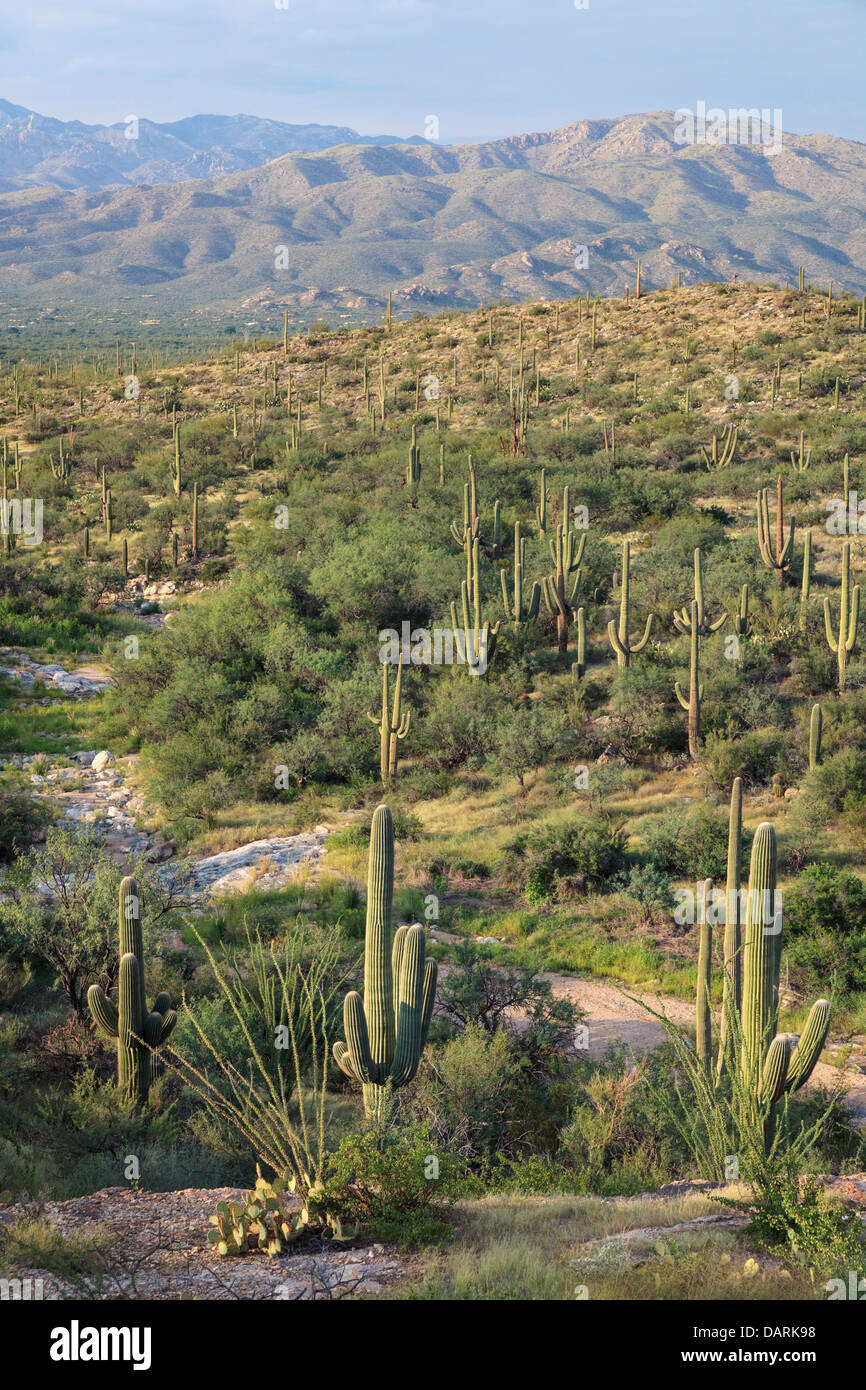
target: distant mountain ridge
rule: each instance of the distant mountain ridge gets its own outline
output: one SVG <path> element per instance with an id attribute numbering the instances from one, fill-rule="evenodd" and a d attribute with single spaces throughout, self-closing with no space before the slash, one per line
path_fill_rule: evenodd
<path id="1" fill-rule="evenodd" d="M 27 188 L 0 196 L 0 313 L 59 305 L 72 308 L 140 304 L 149 314 L 171 309 L 218 317 L 241 314 L 245 323 L 327 316 L 336 323 L 378 318 L 390 290 L 396 312 L 477 305 L 493 301 L 564 297 L 589 290 L 622 294 L 641 257 L 644 286 L 666 286 L 681 272 L 684 283 L 733 277 L 794 282 L 801 263 L 811 280 L 866 293 L 866 145 L 825 135 L 785 136 L 780 151 L 770 157 L 754 145 L 686 145 L 679 142 L 674 114 L 659 112 L 583 121 L 552 131 L 466 145 L 349 143 L 313 152 L 291 152 L 267 163 L 214 178 L 93 192 Z M 185 138 L 204 140 L 207 133 L 189 129 Z"/>
<path id="2" fill-rule="evenodd" d="M 376 146 L 397 143 L 424 143 L 419 136 L 404 140 L 396 136 L 364 136 L 349 128 L 314 124 L 297 125 L 245 115 L 230 116 L 198 115 L 163 124 L 138 117 L 136 139 L 126 134 L 135 128 L 126 119 L 110 126 L 68 122 L 41 115 L 0 99 L 0 193 L 43 185 L 92 191 L 121 186 L 175 182 L 196 178 L 215 178 L 262 164 L 291 152 L 312 152 L 343 144 Z"/>

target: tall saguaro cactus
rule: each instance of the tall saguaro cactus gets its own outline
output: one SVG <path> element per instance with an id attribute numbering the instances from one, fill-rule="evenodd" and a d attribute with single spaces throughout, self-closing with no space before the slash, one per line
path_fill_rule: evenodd
<path id="1" fill-rule="evenodd" d="M 648 642 L 655 616 L 652 612 L 648 616 L 643 636 L 638 641 L 632 641 L 629 634 L 630 622 L 630 543 L 625 539 L 623 546 L 620 592 L 620 609 L 618 625 L 612 618 L 608 624 L 608 636 L 611 646 L 616 654 L 618 666 L 623 669 L 629 666 L 631 656 L 642 651 Z"/>
<path id="2" fill-rule="evenodd" d="M 825 634 L 831 651 L 836 652 L 839 675 L 838 682 L 840 693 L 845 689 L 848 657 L 855 649 L 860 607 L 860 585 L 852 585 L 850 569 L 850 542 L 843 543 L 842 558 L 842 576 L 838 635 L 834 638 L 829 599 L 824 597 Z"/>
<path id="3" fill-rule="evenodd" d="M 549 544 L 555 570 L 542 581 L 542 590 L 548 612 L 557 618 L 557 644 L 559 652 L 563 654 L 567 651 L 568 623 L 574 612 L 573 601 L 579 589 L 581 575 L 580 566 L 586 544 L 586 532 L 582 534 L 576 543 L 576 532 L 569 527 L 570 509 L 570 494 L 567 485 L 563 491 L 563 506 L 561 522 Z"/>
<path id="4" fill-rule="evenodd" d="M 372 724 L 380 729 L 380 772 L 383 789 L 393 784 L 396 778 L 398 759 L 398 741 L 405 739 L 408 734 L 411 720 L 411 711 L 402 709 L 401 687 L 403 663 L 401 658 L 398 662 L 392 709 L 389 714 L 389 690 L 388 663 L 383 663 L 383 680 L 381 716 L 367 715 Z"/>
<path id="5" fill-rule="evenodd" d="M 757 517 L 759 550 L 764 564 L 776 572 L 780 586 L 784 585 L 786 572 L 790 569 L 793 556 L 795 523 L 795 518 L 790 519 L 786 536 L 783 507 L 783 487 L 781 474 L 777 479 L 777 502 L 775 548 L 772 543 L 769 510 L 769 497 L 768 488 L 761 489 L 758 495 Z"/>
<path id="6" fill-rule="evenodd" d="M 146 1009 L 142 934 L 138 888 L 134 877 L 124 877 L 119 888 L 119 941 L 120 961 L 117 990 L 117 1002 L 112 1001 L 97 984 L 92 985 L 88 991 L 88 1004 L 95 1023 L 104 1036 L 117 1040 L 118 1083 L 130 1100 L 145 1103 L 157 1064 L 156 1049 L 166 1042 L 177 1021 L 177 1013 L 170 1008 L 170 996 L 161 992 L 155 1000 L 153 1012 Z"/>
<path id="7" fill-rule="evenodd" d="M 484 675 L 492 658 L 500 623 L 491 626 L 489 621 L 482 621 L 481 600 L 479 578 L 479 543 L 477 538 L 472 547 L 471 558 L 471 588 L 469 580 L 463 580 L 461 586 L 461 602 L 462 624 L 458 621 L 457 605 L 451 602 L 452 627 L 459 658 L 464 661 L 471 675 L 477 677 Z"/>
<path id="8" fill-rule="evenodd" d="M 690 756 L 694 761 L 698 761 L 700 750 L 700 709 L 704 688 L 699 678 L 699 625 L 697 601 L 693 599 L 691 603 L 690 622 L 690 678 L 688 699 L 684 696 L 679 682 L 675 682 L 675 693 L 680 704 L 688 713 L 688 736 Z"/>
<path id="9" fill-rule="evenodd" d="M 744 925 L 740 928 L 742 914 L 739 889 L 742 794 L 738 778 L 731 796 L 725 941 L 725 984 L 722 1015 L 722 1032 L 716 1071 L 718 1082 L 726 1072 L 732 1075 L 732 1096 L 738 1105 L 749 1095 L 753 1104 L 770 1107 L 765 1141 L 772 1132 L 772 1107 L 788 1093 L 798 1090 L 808 1079 L 818 1061 L 829 1029 L 830 1005 L 822 998 L 812 1006 L 802 1035 L 776 1034 L 782 943 L 782 919 L 776 903 L 777 850 L 774 827 L 769 823 L 760 824 L 753 838 Z M 706 1027 L 706 1001 L 710 995 L 711 950 L 701 949 L 697 1001 L 698 1037 Z M 742 957 L 741 985 L 735 966 Z M 710 1051 L 704 1042 L 702 1057 Z"/>
<path id="10" fill-rule="evenodd" d="M 694 549 L 694 596 L 697 608 L 698 635 L 703 636 L 718 631 L 727 618 L 727 612 L 723 611 L 719 617 L 712 621 L 705 615 L 702 564 L 702 553 L 700 547 Z M 680 633 L 687 634 L 691 631 L 691 611 L 689 607 L 685 607 L 673 616 L 674 625 Z"/>
<path id="11" fill-rule="evenodd" d="M 809 762 L 810 770 L 814 770 L 821 764 L 823 726 L 823 717 L 822 708 L 819 703 L 815 703 L 811 709 L 809 743 Z"/>
<path id="12" fill-rule="evenodd" d="M 537 581 L 533 583 L 528 603 L 524 597 L 525 580 L 524 582 L 526 538 L 521 536 L 519 520 L 514 527 L 514 560 L 512 588 L 512 596 L 509 600 L 509 586 L 504 569 L 500 570 L 503 602 L 506 617 L 516 632 L 525 623 L 534 620 L 538 614 L 541 591 L 541 586 Z"/>
<path id="13" fill-rule="evenodd" d="M 724 970 L 722 1011 L 717 1069 L 718 1077 L 724 1071 L 729 1045 L 730 1026 L 732 1012 L 738 1016 L 741 1006 L 741 980 L 742 972 L 740 918 L 740 893 L 742 850 L 742 780 L 738 777 L 734 780 L 730 801 L 725 904 L 725 929 L 723 955 Z"/>
<path id="14" fill-rule="evenodd" d="M 452 537 L 458 545 L 465 546 L 468 540 L 471 545 L 480 535 L 480 520 L 478 511 L 476 471 L 470 454 L 468 461 L 469 480 L 464 485 L 463 518 L 462 527 L 458 527 L 457 522 L 451 522 L 451 531 Z"/>
<path id="15" fill-rule="evenodd" d="M 394 836 L 391 811 L 385 804 L 377 807 L 372 821 L 368 870 L 363 998 L 353 990 L 344 999 L 345 1042 L 334 1043 L 333 1058 L 346 1075 L 362 1084 L 366 1115 L 385 1125 L 394 1118 L 397 1099 L 395 1092 L 414 1078 L 425 1046 L 434 1004 L 437 979 L 437 962 L 426 959 L 426 936 L 423 924 L 403 925 L 392 934 L 392 910 L 394 867 Z"/>

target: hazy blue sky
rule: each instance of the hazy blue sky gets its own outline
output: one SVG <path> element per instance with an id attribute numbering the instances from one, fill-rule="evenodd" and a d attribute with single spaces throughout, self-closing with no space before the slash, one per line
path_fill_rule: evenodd
<path id="1" fill-rule="evenodd" d="M 720 0 L 710 5 L 678 0 L 589 0 L 589 9 L 577 10 L 573 0 L 288 0 L 288 9 L 275 8 L 283 0 L 74 0 L 24 3 L 0 0 L 0 96 L 48 115 L 111 123 L 132 114 L 165 121 L 200 112 L 259 114 L 293 122 L 340 123 L 370 133 L 422 134 L 426 115 L 437 114 L 443 143 L 549 128 L 582 118 L 693 105 L 781 107 L 785 128 L 800 133 L 819 130 L 866 140 L 866 0 Z"/>

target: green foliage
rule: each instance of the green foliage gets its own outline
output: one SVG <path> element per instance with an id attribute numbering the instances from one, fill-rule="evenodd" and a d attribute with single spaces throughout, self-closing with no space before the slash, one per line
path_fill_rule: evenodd
<path id="1" fill-rule="evenodd" d="M 451 1152 L 440 1151 L 425 1125 L 412 1125 L 382 1133 L 374 1130 L 345 1136 L 336 1150 L 330 1154 L 321 1199 L 347 1223 L 353 1223 L 374 1239 L 395 1242 L 403 1249 L 440 1244 L 450 1239 L 453 1231 L 447 1215 L 455 1193 L 460 1169 Z"/>
<path id="2" fill-rule="evenodd" d="M 728 818 L 722 810 L 708 801 L 685 807 L 679 806 L 668 809 L 661 817 L 646 820 L 641 827 L 643 860 L 651 867 L 673 879 L 723 879 L 725 875 L 728 849 Z M 743 850 L 748 850 L 748 836 L 744 835 Z"/>
<path id="3" fill-rule="evenodd" d="M 626 838 L 622 830 L 601 816 L 581 815 L 572 818 L 563 825 L 542 827 L 518 834 L 503 850 L 505 869 L 521 883 L 528 903 L 543 903 L 562 893 L 570 895 L 591 889 L 612 889 L 614 877 L 625 867 L 625 850 Z"/>
<path id="4" fill-rule="evenodd" d="M 813 1268 L 822 1275 L 842 1275 L 847 1288 L 849 1270 L 862 1271 L 864 1267 L 864 1250 L 858 1214 L 836 1200 L 828 1200 L 819 1181 L 811 1175 L 801 1179 L 795 1170 L 788 1166 L 769 1167 L 756 1178 L 748 1199 L 717 1199 L 747 1212 L 750 1220 L 747 1232 L 756 1238 L 759 1245 L 777 1255 L 781 1246 L 789 1258 Z"/>

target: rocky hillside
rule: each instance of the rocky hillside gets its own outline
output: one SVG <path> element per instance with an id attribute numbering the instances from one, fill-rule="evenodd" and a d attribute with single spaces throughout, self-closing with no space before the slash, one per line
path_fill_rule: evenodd
<path id="1" fill-rule="evenodd" d="M 325 314 L 339 323 L 377 319 L 389 290 L 398 314 L 429 307 L 471 307 L 501 299 L 556 298 L 579 292 L 621 293 L 641 256 L 645 287 L 731 278 L 793 280 L 801 263 L 810 275 L 859 293 L 866 290 L 866 252 L 862 232 L 866 199 L 866 145 L 825 136 L 787 136 L 772 158 L 756 146 L 678 144 L 673 114 L 656 113 L 575 124 L 553 132 L 465 146 L 345 145 L 314 153 L 292 152 L 259 167 L 218 177 L 99 193 L 28 189 L 0 196 L 0 304 L 9 323 L 14 309 L 73 305 L 72 318 L 81 318 L 87 307 L 143 304 L 149 313 L 181 309 L 236 316 L 242 308 L 261 317 L 311 319 Z"/>

